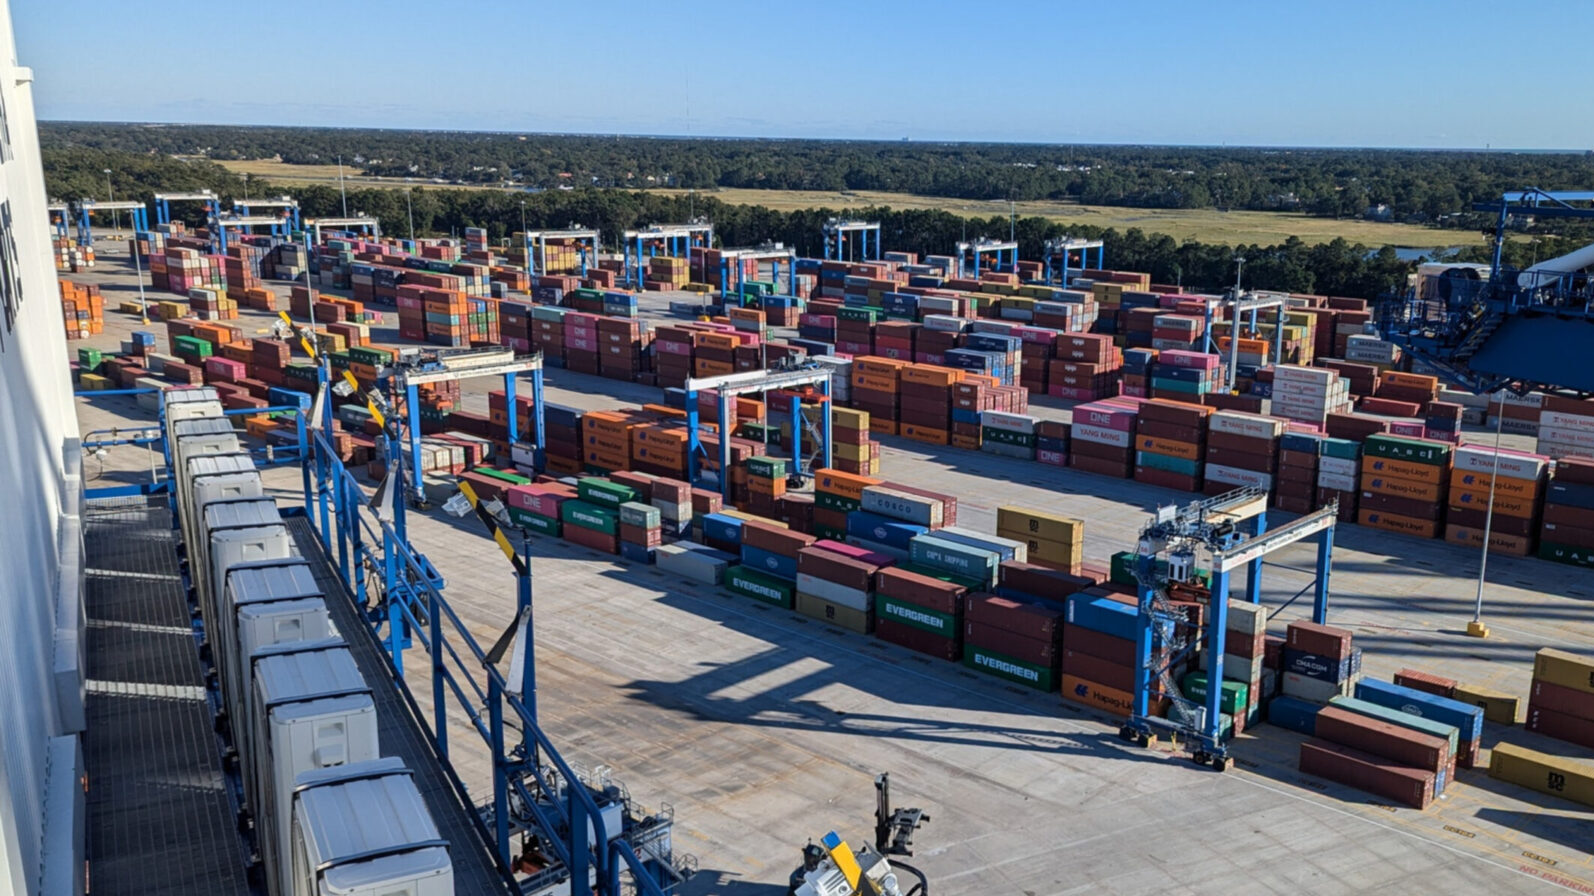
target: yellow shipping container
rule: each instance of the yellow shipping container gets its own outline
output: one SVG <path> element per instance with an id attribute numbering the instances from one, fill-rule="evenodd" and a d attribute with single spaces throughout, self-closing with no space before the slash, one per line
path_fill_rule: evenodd
<path id="1" fill-rule="evenodd" d="M 1520 715 L 1521 699 L 1516 696 L 1473 686 L 1459 685 L 1454 690 L 1453 699 L 1482 707 L 1485 719 L 1498 724 L 1513 725 L 1521 722 Z"/>
<path id="2" fill-rule="evenodd" d="M 1490 777 L 1516 784 L 1523 787 L 1594 807 L 1594 764 L 1539 752 L 1513 744 L 1501 743 L 1493 748 L 1489 767 Z"/>
<path id="3" fill-rule="evenodd" d="M 1536 654 L 1534 668 L 1534 679 L 1588 693 L 1594 694 L 1594 658 L 1551 648 L 1543 648 Z"/>
<path id="4" fill-rule="evenodd" d="M 997 528 L 1023 533 L 1025 539 L 1033 537 L 1064 544 L 1082 544 L 1085 524 L 1083 520 L 1010 505 L 1002 505 L 997 508 Z"/>
<path id="5" fill-rule="evenodd" d="M 1027 545 L 1027 555 L 1029 562 L 1037 562 L 1057 566 L 1076 567 L 1083 562 L 1083 545 L 1079 543 L 1068 544 L 1035 537 L 1022 531 L 1005 528 L 998 526 L 996 534 L 1000 537 L 1018 541 Z"/>

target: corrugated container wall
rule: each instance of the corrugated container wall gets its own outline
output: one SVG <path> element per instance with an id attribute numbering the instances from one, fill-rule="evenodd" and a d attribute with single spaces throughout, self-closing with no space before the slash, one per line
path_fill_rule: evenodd
<path id="1" fill-rule="evenodd" d="M 0 603 L 0 720 L 0 869 L 0 891 L 31 894 L 44 892 L 46 806 L 52 739 L 67 733 L 55 703 L 52 669 L 60 587 L 62 531 L 74 522 L 62 517 L 63 502 L 71 502 L 69 517 L 77 513 L 75 490 L 65 473 L 77 467 L 77 432 L 57 285 L 53 268 L 30 70 L 17 64 L 8 0 L 0 0 L 0 257 L 0 385 L 0 498 L 6 505 L 6 527 L 0 546 Z"/>

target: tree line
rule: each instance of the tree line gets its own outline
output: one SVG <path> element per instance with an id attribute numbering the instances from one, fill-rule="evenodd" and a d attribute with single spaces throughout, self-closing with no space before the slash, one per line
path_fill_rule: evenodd
<path id="1" fill-rule="evenodd" d="M 1005 239 L 1011 231 L 1020 246 L 1020 258 L 1040 259 L 1046 239 L 1069 236 L 1103 240 L 1108 267 L 1150 273 L 1154 281 L 1202 291 L 1217 291 L 1235 283 L 1238 258 L 1244 257 L 1243 286 L 1374 299 L 1401 291 L 1414 264 L 1399 259 L 1391 247 L 1370 247 L 1341 240 L 1311 246 L 1294 237 L 1281 244 L 1234 246 L 1176 240 L 1167 235 L 1060 223 L 1039 217 L 970 219 L 940 210 L 907 210 L 884 207 L 847 212 L 848 217 L 879 221 L 886 250 L 949 255 L 958 241 L 984 236 Z M 717 245 L 743 248 L 773 241 L 789 246 L 805 257 L 823 256 L 822 224 L 839 212 L 822 208 L 784 212 L 758 206 L 727 204 L 712 197 L 595 188 L 527 193 L 419 186 L 409 189 L 361 187 L 347 191 L 348 211 L 378 218 L 384 234 L 428 236 L 459 234 L 467 227 L 484 227 L 492 240 L 501 240 L 522 229 L 561 229 L 575 224 L 601 230 L 607 250 L 618 251 L 622 231 L 657 223 L 676 223 L 701 215 L 714 223 Z M 227 203 L 243 196 L 244 183 L 219 165 L 80 148 L 45 150 L 46 182 L 52 196 L 101 195 L 91 187 L 104 188 L 103 167 L 114 167 L 119 196 L 146 196 L 157 190 L 210 188 Z M 313 185 L 292 188 L 305 217 L 341 215 L 344 200 L 336 186 Z M 1535 244 L 1511 240 L 1506 246 L 1506 262 L 1521 266 L 1571 249 L 1574 241 L 1547 237 Z M 1462 260 L 1488 261 L 1486 246 L 1465 250 Z M 276 190 L 272 185 L 257 179 L 248 186 L 254 196 Z M 196 209 L 173 209 L 197 225 L 204 224 Z"/>
<path id="2" fill-rule="evenodd" d="M 1153 208 L 1221 208 L 1293 211 L 1332 217 L 1359 217 L 1382 206 L 1393 219 L 1472 229 L 1490 222 L 1470 212 L 1470 205 L 1516 188 L 1587 189 L 1594 184 L 1594 153 L 1543 153 L 1394 150 L 1044 145 L 767 139 L 701 139 L 392 130 L 41 122 L 41 142 L 48 148 L 77 148 L 221 160 L 276 159 L 295 164 L 331 164 L 338 160 L 374 175 L 461 184 L 508 184 L 533 189 L 592 186 L 643 189 L 655 187 L 895 191 L 950 198 L 1076 201 L 1083 204 Z"/>

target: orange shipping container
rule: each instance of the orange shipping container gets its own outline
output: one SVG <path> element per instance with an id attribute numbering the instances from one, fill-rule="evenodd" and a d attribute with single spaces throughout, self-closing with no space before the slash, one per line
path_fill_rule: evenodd
<path id="1" fill-rule="evenodd" d="M 815 471 L 815 490 L 854 500 L 861 500 L 863 488 L 880 484 L 880 480 L 827 468 L 822 468 Z"/>
<path id="2" fill-rule="evenodd" d="M 1433 539 L 1438 533 L 1438 521 L 1430 519 L 1420 519 L 1375 511 L 1361 510 L 1358 516 L 1358 522 L 1363 525 L 1391 532 Z"/>
<path id="3" fill-rule="evenodd" d="M 1526 557 L 1532 553 L 1533 546 L 1532 539 L 1503 534 L 1497 531 L 1491 531 L 1489 540 L 1491 552 L 1513 556 Z M 1450 543 L 1475 548 L 1481 547 L 1483 543 L 1483 530 L 1453 525 L 1446 525 L 1444 537 Z"/>
<path id="4" fill-rule="evenodd" d="M 1136 449 L 1165 456 L 1191 460 L 1201 460 L 1201 448 L 1199 444 L 1173 440 L 1142 437 L 1136 439 Z"/>
<path id="5" fill-rule="evenodd" d="M 901 428 L 901 436 L 914 440 L 930 444 L 943 445 L 948 444 L 950 435 L 947 431 L 943 430 L 919 426 L 914 424 L 903 424 Z"/>
<path id="6" fill-rule="evenodd" d="M 1426 390 L 1432 390 L 1438 387 L 1438 379 L 1433 376 L 1399 372 L 1385 370 L 1380 375 L 1380 382 L 1393 387 Z"/>
<path id="7" fill-rule="evenodd" d="M 1538 502 L 1533 498 L 1525 498 L 1502 494 L 1497 490 L 1492 504 L 1495 514 L 1521 519 L 1534 519 L 1538 511 Z M 1448 498 L 1448 506 L 1452 509 L 1486 509 L 1490 503 L 1488 489 L 1483 489 L 1451 489 Z"/>
<path id="8" fill-rule="evenodd" d="M 1426 484 L 1437 484 L 1443 482 L 1449 471 L 1449 467 L 1387 459 L 1364 454 L 1361 467 L 1364 477 L 1368 474 L 1403 479 Z"/>
<path id="9" fill-rule="evenodd" d="M 901 378 L 903 382 L 945 387 L 950 387 L 959 381 L 962 371 L 932 365 L 912 364 L 903 368 L 901 372 Z"/>
<path id="10" fill-rule="evenodd" d="M 898 391 L 898 382 L 895 378 L 878 376 L 854 372 L 851 384 L 855 387 L 895 395 Z"/>
<path id="11" fill-rule="evenodd" d="M 1439 483 L 1422 483 L 1377 473 L 1364 473 L 1361 479 L 1362 488 L 1370 492 L 1421 501 L 1437 502 L 1443 499 L 1444 487 Z"/>
<path id="12" fill-rule="evenodd" d="M 1543 482 L 1539 480 L 1530 480 L 1504 476 L 1500 476 L 1495 484 L 1496 494 L 1528 499 L 1536 498 L 1541 494 Z M 1487 495 L 1491 478 L 1489 474 L 1472 472 L 1460 469 L 1453 469 L 1448 480 L 1452 490 L 1459 489 L 1474 491 L 1480 491 Z"/>

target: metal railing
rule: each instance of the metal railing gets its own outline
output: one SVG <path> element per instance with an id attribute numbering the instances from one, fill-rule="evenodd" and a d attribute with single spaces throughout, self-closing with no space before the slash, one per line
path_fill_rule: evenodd
<path id="1" fill-rule="evenodd" d="M 510 799 L 513 795 L 570 874 L 571 893 L 619 896 L 623 892 L 664 896 L 664 892 L 632 845 L 607 829 L 596 801 L 538 724 L 532 711 L 515 695 L 451 605 L 443 598 L 436 570 L 368 506 L 362 485 L 336 455 L 324 433 L 314 432 L 306 459 L 305 512 L 343 581 L 388 649 L 396 682 L 409 696 L 413 711 L 423 713 L 404 679 L 403 658 L 407 637 L 413 637 L 428 659 L 434 716 L 429 725 L 431 737 L 463 805 L 472 806 L 472 798 L 449 764 L 449 698 L 493 754 L 493 830 L 474 812 L 480 833 L 493 845 L 502 868 L 510 867 L 509 836 Z M 520 730 L 522 745 L 506 750 L 505 733 L 510 726 Z M 380 606 L 372 599 L 375 587 L 380 587 Z M 589 875 L 597 881 L 595 891 L 589 886 Z"/>

